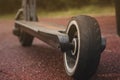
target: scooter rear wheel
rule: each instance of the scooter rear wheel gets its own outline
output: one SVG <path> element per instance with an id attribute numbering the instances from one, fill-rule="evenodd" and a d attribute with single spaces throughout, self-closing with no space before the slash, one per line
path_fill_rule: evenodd
<path id="1" fill-rule="evenodd" d="M 87 16 L 79 16 L 72 18 L 71 21 L 70 21 L 66 31 L 67 35 L 68 33 L 69 39 L 69 41 L 72 45 L 73 43 L 74 48 L 64 53 L 64 59 L 65 69 L 67 73 L 69 76 L 73 76 L 75 79 L 80 80 L 88 80 L 96 71 L 97 67 L 99 63 L 100 57 L 101 41 L 101 34 L 100 30 L 99 25 L 95 19 L 91 17 Z"/>

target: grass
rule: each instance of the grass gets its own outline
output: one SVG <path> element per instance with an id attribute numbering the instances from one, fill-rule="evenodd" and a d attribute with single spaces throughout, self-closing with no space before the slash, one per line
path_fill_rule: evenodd
<path id="1" fill-rule="evenodd" d="M 4 20 L 14 19 L 15 17 L 15 13 L 11 14 L 8 14 L 0 15 L 0 20 L 6 19 Z"/>
<path id="2" fill-rule="evenodd" d="M 115 15 L 115 11 L 114 6 L 101 7 L 92 5 L 84 7 L 78 9 L 76 8 L 71 8 L 67 10 L 58 11 L 60 10 L 57 11 L 53 11 L 55 12 L 51 11 L 47 12 L 48 11 L 40 11 L 39 9 L 38 13 L 38 16 L 44 18 L 42 17 L 47 18 L 56 18 L 65 17 L 69 17 L 77 15 L 83 15 L 98 16 L 111 16 Z M 14 14 L 4 15 L 0 15 L 0 19 L 14 19 L 15 15 L 15 12 Z"/>
<path id="3" fill-rule="evenodd" d="M 59 17 L 57 18 L 62 17 L 68 17 L 78 15 L 84 15 L 97 16 L 111 16 L 115 15 L 115 11 L 114 6 L 101 7 L 95 6 L 86 6 L 88 7 L 83 7 L 79 9 L 73 9 L 75 8 L 61 11 L 50 12 L 40 11 L 42 12 L 39 11 L 38 13 L 40 17 L 56 17 L 54 18 Z"/>

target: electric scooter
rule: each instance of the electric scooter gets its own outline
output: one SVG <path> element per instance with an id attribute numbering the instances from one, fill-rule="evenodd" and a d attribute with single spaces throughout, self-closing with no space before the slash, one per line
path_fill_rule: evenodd
<path id="1" fill-rule="evenodd" d="M 56 24 L 42 22 L 38 22 L 38 17 L 36 11 L 36 0 L 23 0 L 22 3 L 22 8 L 18 10 L 15 20 L 15 26 L 13 32 L 19 39 L 22 46 L 26 47 L 31 46 L 34 38 L 35 37 L 45 42 L 55 48 L 59 50 L 63 53 L 65 70 L 68 75 L 74 77 L 75 80 L 87 80 L 96 72 L 100 59 L 101 54 L 104 50 L 106 45 L 106 39 L 101 37 L 101 33 L 99 25 L 96 19 L 92 17 L 84 15 L 83 15 L 72 17 L 67 26 L 64 27 Z"/>

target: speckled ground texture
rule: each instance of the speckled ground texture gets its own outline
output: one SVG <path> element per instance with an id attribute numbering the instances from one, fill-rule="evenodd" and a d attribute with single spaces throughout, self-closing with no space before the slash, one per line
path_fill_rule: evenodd
<path id="1" fill-rule="evenodd" d="M 14 20 L 0 20 L 0 80 L 72 80 L 74 79 L 68 76 L 67 75 L 64 69 L 63 60 L 63 54 L 52 48 L 48 45 L 41 41 L 35 38 L 35 39 L 32 46 L 27 48 L 22 47 L 19 42 L 17 37 L 16 37 L 12 34 L 12 30 L 14 25 Z M 107 46 L 104 52 L 102 53 L 100 63 L 97 72 L 91 79 L 92 80 L 120 80 L 120 37 L 117 36 L 116 31 L 116 25 L 115 16 L 104 16 L 100 17 L 96 17 L 100 25 L 101 31 L 102 31 L 102 35 L 107 39 Z M 65 19 L 59 18 L 61 19 L 41 19 L 42 21 L 53 22 L 60 24 L 67 25 L 69 18 Z"/>

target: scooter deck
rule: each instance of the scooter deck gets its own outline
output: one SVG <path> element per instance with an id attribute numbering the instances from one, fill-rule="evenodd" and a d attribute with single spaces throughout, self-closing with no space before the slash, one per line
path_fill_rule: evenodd
<path id="1" fill-rule="evenodd" d="M 54 47 L 58 47 L 58 44 L 63 44 L 68 42 L 69 40 L 68 39 L 68 35 L 65 33 L 66 27 L 54 24 L 48 23 L 47 24 L 42 22 L 33 22 L 21 20 L 22 21 L 18 20 L 20 21 L 15 21 L 15 23 L 19 29 L 23 31 L 28 33 L 29 34 L 30 34 L 35 37 L 36 37 L 45 42 L 53 46 Z"/>
<path id="2" fill-rule="evenodd" d="M 40 22 L 35 22 L 20 20 L 22 21 L 16 21 L 14 22 L 18 25 L 20 25 L 21 29 L 23 27 L 33 30 L 31 31 L 40 32 L 44 32 L 50 34 L 52 34 L 55 35 L 53 34 L 58 35 L 62 35 L 61 32 L 63 32 L 67 29 L 65 28 L 67 27 L 55 24 L 48 23 Z"/>

